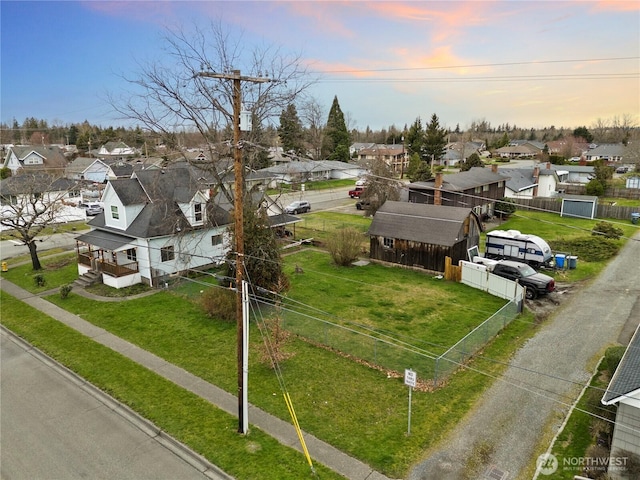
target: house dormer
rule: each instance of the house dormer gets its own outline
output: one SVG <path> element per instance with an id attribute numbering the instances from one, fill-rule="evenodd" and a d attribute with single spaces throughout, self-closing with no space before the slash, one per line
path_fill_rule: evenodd
<path id="1" fill-rule="evenodd" d="M 207 198 L 201 191 L 197 191 L 189 203 L 179 203 L 180 209 L 187 220 L 192 227 L 204 226 L 206 219 L 206 210 Z"/>

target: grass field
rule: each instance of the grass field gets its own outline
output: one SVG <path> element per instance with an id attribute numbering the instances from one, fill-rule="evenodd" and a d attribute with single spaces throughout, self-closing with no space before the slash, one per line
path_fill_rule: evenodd
<path id="1" fill-rule="evenodd" d="M 458 372 L 441 390 L 413 393 L 411 436 L 407 436 L 407 389 L 400 378 L 371 368 L 292 336 L 283 349 L 292 356 L 281 364 L 282 379 L 292 397 L 302 428 L 391 477 L 400 477 L 466 415 L 512 354 L 537 328 L 531 314 L 525 314 L 497 336 L 471 363 L 475 370 Z M 371 328 L 388 330 L 397 336 L 444 346 L 494 309 L 494 305 L 454 284 L 415 272 L 376 265 L 338 269 L 326 261 L 326 256 L 308 248 L 286 257 L 285 266 L 293 284 L 288 298 L 320 310 L 336 321 L 361 323 Z M 207 286 L 193 281 L 194 287 L 184 283 L 176 292 L 162 291 L 148 297 L 117 303 L 96 302 L 72 293 L 66 300 L 52 294 L 48 300 L 232 393 L 236 393 L 236 325 L 207 319 L 197 304 L 199 292 Z M 207 436 L 193 424 L 201 417 L 211 415 L 211 422 L 226 422 L 210 410 L 202 411 L 195 400 L 184 407 L 184 392 L 167 387 L 163 380 L 146 375 L 120 359 L 103 374 L 95 361 L 106 353 L 91 349 L 91 342 L 26 308 L 2 295 L 2 323 L 39 346 L 96 384 L 158 423 L 184 441 L 239 478 L 301 478 L 305 468 L 268 477 L 263 471 L 249 471 L 249 465 L 234 465 L 232 458 L 248 446 L 234 441 L 218 443 L 215 453 L 205 447 Z M 288 421 L 288 412 L 281 398 L 279 382 L 269 365 L 261 362 L 262 340 L 256 328 L 251 329 L 249 402 Z M 547 238 L 551 242 L 589 236 L 589 221 L 537 215 L 517 214 L 499 228 L 516 229 Z M 349 225 L 366 230 L 368 220 L 361 216 L 318 213 L 304 216 L 316 224 L 311 231 L 329 235 L 332 228 Z M 44 272 L 48 282 L 43 291 L 64 284 L 77 276 L 75 262 L 52 257 L 54 267 Z M 2 277 L 36 292 L 29 264 L 2 273 Z M 578 269 L 594 276 L 607 262 L 590 262 L 587 254 L 581 255 Z M 255 468 L 267 467 L 280 461 L 306 465 L 299 457 L 290 458 L 278 451 Z M 150 385 L 153 392 L 162 391 L 162 406 L 154 395 L 144 396 L 136 386 L 136 375 L 140 384 Z M 133 369 L 132 377 L 118 382 L 117 368 Z M 292 273 L 296 264 L 302 267 L 303 274 Z M 219 423 L 206 424 L 208 428 L 222 428 Z M 630 234 L 635 231 L 632 226 L 624 232 Z"/>

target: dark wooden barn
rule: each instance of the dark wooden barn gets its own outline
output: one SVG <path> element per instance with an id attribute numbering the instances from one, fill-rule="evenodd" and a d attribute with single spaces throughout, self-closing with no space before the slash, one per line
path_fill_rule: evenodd
<path id="1" fill-rule="evenodd" d="M 422 203 L 452 207 L 474 208 L 477 213 L 493 215 L 494 203 L 505 196 L 506 181 L 511 177 L 498 173 L 497 168 L 490 168 L 473 167 L 468 171 L 445 175 L 437 173 L 435 179 L 427 181 L 408 184 L 409 196 L 409 202 L 416 203 Z"/>
<path id="2" fill-rule="evenodd" d="M 418 266 L 434 272 L 445 272 L 445 257 L 450 256 L 454 265 L 458 264 L 459 260 L 467 260 L 467 249 L 479 245 L 479 238 L 482 227 L 478 216 L 471 208 L 451 207 L 402 202 L 387 201 L 375 214 L 368 232 L 370 236 L 370 257 L 377 260 L 409 266 Z"/>

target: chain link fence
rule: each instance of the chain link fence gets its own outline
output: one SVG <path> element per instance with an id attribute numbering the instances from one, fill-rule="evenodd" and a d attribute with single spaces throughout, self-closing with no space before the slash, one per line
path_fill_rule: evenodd
<path id="1" fill-rule="evenodd" d="M 409 367 L 416 372 L 420 381 L 429 384 L 434 387 L 443 382 L 453 374 L 460 366 L 485 345 L 502 329 L 508 325 L 519 314 L 519 308 L 516 302 L 510 302 L 450 348 L 425 342 L 405 341 L 397 336 L 355 324 L 343 325 L 320 319 L 315 315 L 307 315 L 287 310 L 282 319 L 285 329 L 310 341 L 330 348 L 380 369 L 401 373 Z"/>

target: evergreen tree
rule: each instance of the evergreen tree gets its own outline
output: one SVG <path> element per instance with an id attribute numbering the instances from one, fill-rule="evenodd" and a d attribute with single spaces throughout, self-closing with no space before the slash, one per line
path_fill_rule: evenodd
<path id="1" fill-rule="evenodd" d="M 463 162 L 462 162 L 460 167 L 460 171 L 467 171 L 474 167 L 484 167 L 484 163 L 481 159 L 477 153 L 473 153 Z"/>
<path id="2" fill-rule="evenodd" d="M 421 155 L 422 159 L 428 162 L 440 160 L 444 155 L 447 142 L 447 133 L 446 129 L 440 126 L 438 116 L 434 113 L 432 116 L 430 121 L 426 128 L 424 143 L 421 150 Z"/>
<path id="3" fill-rule="evenodd" d="M 424 132 L 421 121 L 419 116 L 413 123 L 409 129 L 406 136 L 405 140 L 408 151 L 412 154 L 415 153 L 420 153 L 424 142 Z"/>
<path id="4" fill-rule="evenodd" d="M 280 115 L 280 125 L 277 130 L 280 138 L 283 149 L 286 152 L 291 152 L 298 156 L 304 152 L 303 129 L 295 106 L 292 102 Z"/>
<path id="5" fill-rule="evenodd" d="M 432 177 L 431 167 L 428 162 L 421 160 L 417 168 L 413 171 L 409 177 L 412 182 L 429 181 Z"/>
<path id="6" fill-rule="evenodd" d="M 337 160 L 347 162 L 349 161 L 349 154 L 350 140 L 343 113 L 341 110 L 337 97 L 335 95 L 328 117 L 322 151 L 324 158 L 331 160 Z"/>
<path id="7" fill-rule="evenodd" d="M 573 136 L 583 138 L 587 143 L 591 143 L 593 140 L 593 136 L 585 126 L 584 126 L 576 128 L 573 132 Z"/>

